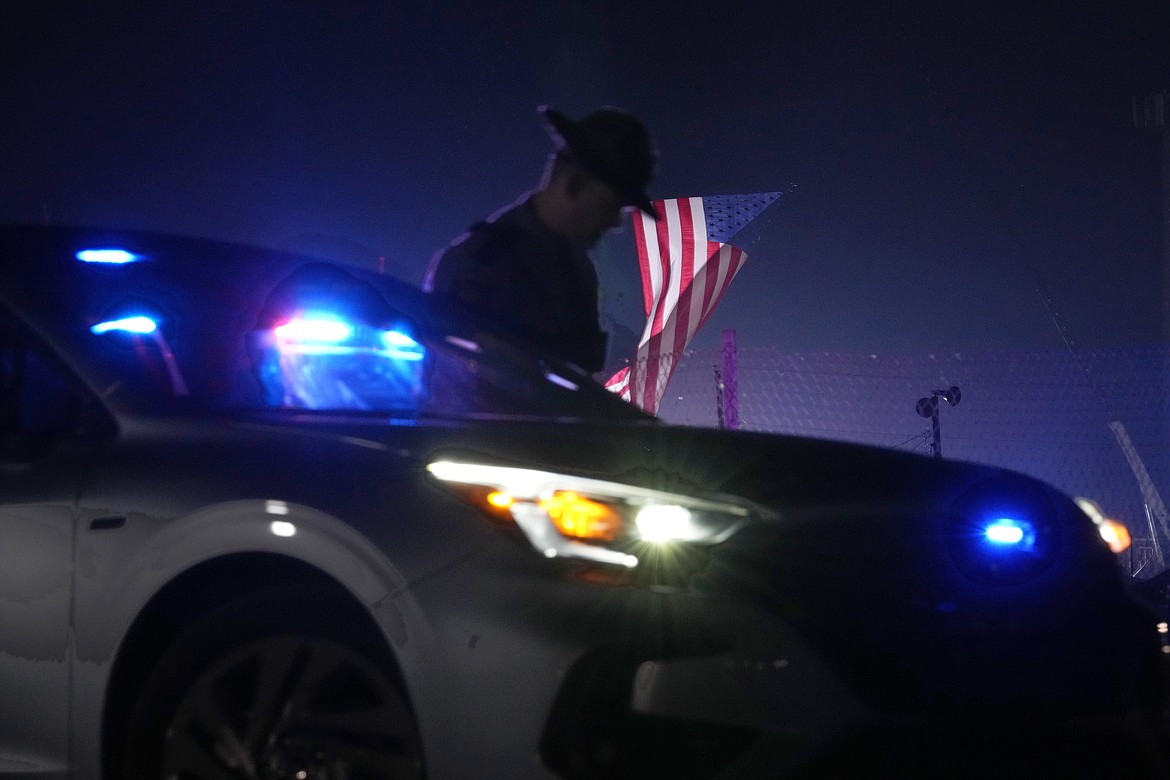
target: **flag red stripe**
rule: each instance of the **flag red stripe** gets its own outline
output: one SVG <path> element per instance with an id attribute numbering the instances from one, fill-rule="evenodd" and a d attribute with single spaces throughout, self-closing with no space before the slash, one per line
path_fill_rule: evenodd
<path id="1" fill-rule="evenodd" d="M 636 398 L 639 406 L 652 414 L 656 414 L 662 394 L 659 390 L 659 381 L 664 388 L 672 372 L 673 362 L 669 356 L 663 354 L 661 347 L 662 334 L 658 333 L 651 337 L 647 345 L 647 367 L 645 383 L 637 396 L 631 396 Z M 659 374 L 663 375 L 660 380 Z"/>
<path id="2" fill-rule="evenodd" d="M 653 288 L 653 284 L 650 276 L 649 267 L 650 259 L 646 239 L 645 214 L 639 211 L 634 214 L 633 222 L 635 235 L 635 242 L 637 250 L 644 302 L 644 314 L 649 315 L 656 292 Z M 656 208 L 661 209 L 660 202 L 654 204 Z"/>
<path id="3" fill-rule="evenodd" d="M 616 373 L 605 383 L 605 387 L 627 401 L 631 399 L 629 385 L 630 367 L 625 367 Z"/>
<path id="4" fill-rule="evenodd" d="M 656 413 L 667 384 L 682 354 L 693 337 L 709 318 L 746 258 L 746 254 L 736 247 L 710 240 L 702 198 L 680 198 L 653 202 L 662 219 L 657 221 L 638 211 L 633 219 L 643 290 L 643 300 L 647 321 L 633 362 L 606 382 L 606 387 L 651 413 Z"/>
<path id="5" fill-rule="evenodd" d="M 671 341 L 671 351 L 675 361 L 681 356 L 690 340 L 689 332 L 690 328 L 691 300 L 695 289 L 691 284 L 682 293 L 672 314 L 673 322 L 673 337 Z"/>
<path id="6" fill-rule="evenodd" d="M 696 246 L 695 227 L 695 220 L 703 221 L 704 217 L 701 205 L 693 203 L 691 199 L 679 199 L 678 217 L 681 236 L 681 251 L 679 267 L 679 280 L 678 289 L 680 293 L 691 285 L 696 265 L 694 255 Z M 698 214 L 694 213 L 692 209 L 697 206 Z"/>
<path id="7" fill-rule="evenodd" d="M 718 262 L 713 262 L 709 260 L 705 269 L 705 284 L 702 314 L 699 325 L 700 329 L 713 310 L 719 296 L 716 291 L 720 268 Z M 717 242 L 708 242 L 708 253 L 713 259 L 718 260 L 719 252 L 722 245 Z"/>
<path id="8" fill-rule="evenodd" d="M 726 274 L 717 292 L 713 297 L 711 306 L 704 315 L 699 327 L 706 323 L 718 302 L 739 270 L 746 258 L 746 254 L 737 247 L 722 245 L 721 252 L 726 251 L 729 255 L 727 263 L 711 263 L 717 274 L 720 268 L 726 269 Z"/>
<path id="9" fill-rule="evenodd" d="M 670 202 L 664 202 L 664 218 L 657 221 L 655 226 L 658 245 L 658 257 L 651 260 L 658 263 L 660 271 L 659 289 L 655 290 L 655 309 L 653 313 L 653 320 L 650 333 L 657 333 L 661 330 L 665 314 L 663 305 L 665 296 L 669 295 L 671 270 L 670 233 L 671 225 L 676 221 L 673 219 L 675 206 Z"/>
<path id="10" fill-rule="evenodd" d="M 658 258 L 651 258 L 650 262 L 657 260 L 660 269 L 659 286 L 655 291 L 649 322 L 648 335 L 651 341 L 644 366 L 639 366 L 636 382 L 633 389 L 643 409 L 649 409 L 656 405 L 649 401 L 655 394 L 655 389 L 658 385 L 662 360 L 659 346 L 662 338 L 654 339 L 661 332 L 668 317 L 669 300 L 673 286 L 672 271 L 671 234 L 678 224 L 677 216 L 678 200 L 663 201 L 662 219 L 658 220 L 655 226 L 658 245 Z"/>
<path id="11" fill-rule="evenodd" d="M 680 252 L 676 266 L 679 282 L 677 288 L 677 297 L 671 310 L 672 319 L 670 332 L 665 332 L 665 343 L 670 346 L 673 359 L 677 360 L 689 341 L 692 287 L 695 271 L 702 261 L 696 254 L 705 246 L 706 226 L 701 227 L 703 238 L 702 246 L 697 242 L 696 229 L 696 220 L 701 224 L 705 218 L 700 199 L 683 198 L 679 200 L 679 211 Z"/>

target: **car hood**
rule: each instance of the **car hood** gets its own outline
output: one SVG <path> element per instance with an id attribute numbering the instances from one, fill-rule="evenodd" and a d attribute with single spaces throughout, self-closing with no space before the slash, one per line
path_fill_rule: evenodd
<path id="1" fill-rule="evenodd" d="M 847 507 L 871 502 L 917 508 L 949 502 L 956 493 L 984 480 L 1010 477 L 1052 490 L 1038 481 L 994 466 L 935 458 L 879 447 L 792 436 L 669 425 L 656 420 L 613 422 L 500 417 L 474 421 L 413 421 L 406 423 L 348 417 L 259 413 L 236 420 L 254 435 L 264 432 L 331 446 L 382 449 L 423 462 L 443 458 L 460 458 L 498 465 L 513 465 L 623 482 L 668 491 L 732 495 L 771 507 L 826 506 Z"/>

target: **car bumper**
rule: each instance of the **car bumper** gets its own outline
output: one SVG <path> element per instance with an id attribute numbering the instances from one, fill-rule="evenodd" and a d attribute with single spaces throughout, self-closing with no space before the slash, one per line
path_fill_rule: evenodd
<path id="1" fill-rule="evenodd" d="M 810 777 L 872 774 L 875 768 L 900 776 L 986 777 L 980 771 L 1032 762 L 1037 767 L 1067 766 L 1070 770 L 1127 768 L 1119 777 L 1164 777 L 1168 741 L 1161 723 L 1155 666 L 1160 660 L 1154 626 L 1139 609 L 1112 618 L 1128 625 L 1121 648 L 1100 669 L 1093 665 L 1101 655 L 1079 652 L 1047 674 L 1029 641 L 1057 629 L 1034 626 L 1013 636 L 994 630 L 1007 648 L 968 675 L 959 673 L 963 664 L 980 666 L 979 656 L 952 645 L 930 654 L 928 632 L 899 638 L 908 658 L 934 658 L 909 670 L 885 652 L 869 658 L 873 643 L 859 633 L 853 646 L 827 653 L 820 638 L 760 599 L 734 594 L 684 592 L 596 582 L 589 569 L 529 557 L 506 576 L 497 567 L 471 564 L 415 591 L 420 599 L 462 607 L 431 615 L 432 652 L 425 653 L 432 695 L 421 696 L 423 733 L 431 737 L 428 761 L 436 777 L 478 775 L 521 777 L 601 778 L 642 777 Z M 1010 684 L 985 685 L 997 673 L 1027 681 L 1015 696 Z M 1070 688 L 1066 673 L 1101 676 Z M 1148 628 L 1149 645 L 1136 637 Z"/>

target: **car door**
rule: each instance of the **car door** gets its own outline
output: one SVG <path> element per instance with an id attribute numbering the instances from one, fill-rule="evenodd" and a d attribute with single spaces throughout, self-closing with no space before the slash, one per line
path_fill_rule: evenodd
<path id="1" fill-rule="evenodd" d="M 16 320 L 0 311 L 0 777 L 65 777 L 68 769 L 68 744 L 70 657 L 70 612 L 75 503 L 85 459 L 81 437 L 84 399 L 46 350 L 31 339 Z"/>

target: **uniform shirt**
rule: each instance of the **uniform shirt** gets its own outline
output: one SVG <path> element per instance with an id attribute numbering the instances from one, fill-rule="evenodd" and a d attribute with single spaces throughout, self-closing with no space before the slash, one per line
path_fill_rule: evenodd
<path id="1" fill-rule="evenodd" d="M 483 317 L 504 335 L 531 343 L 544 353 L 559 356 L 592 373 L 604 368 L 606 336 L 599 328 L 597 272 L 587 255 L 543 226 L 529 197 L 474 226 L 433 257 L 422 287 L 433 294 L 444 295 Z"/>

